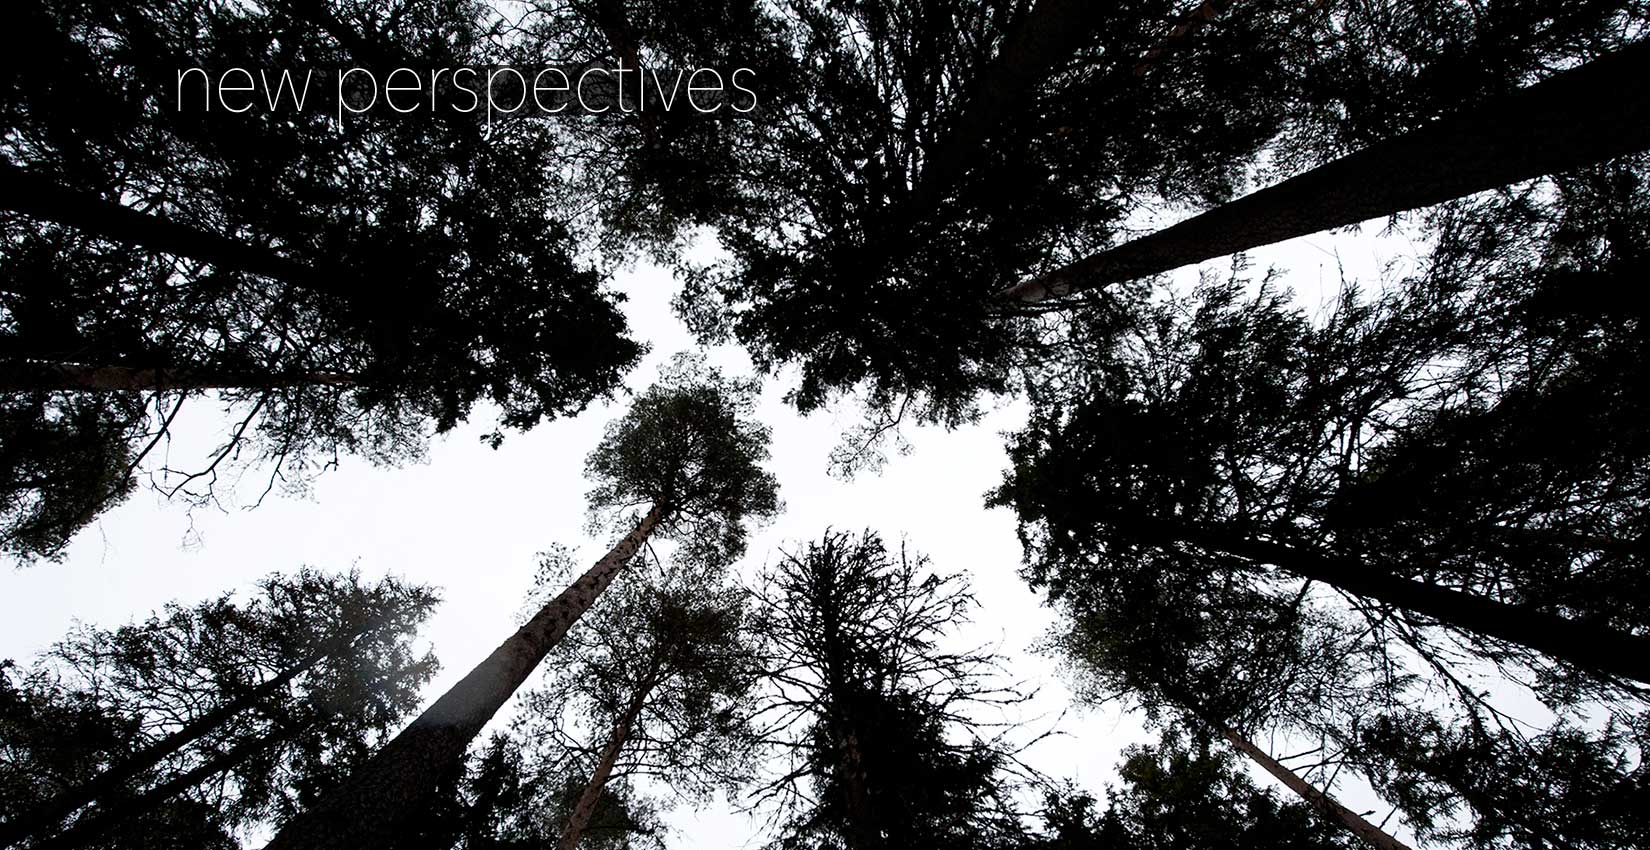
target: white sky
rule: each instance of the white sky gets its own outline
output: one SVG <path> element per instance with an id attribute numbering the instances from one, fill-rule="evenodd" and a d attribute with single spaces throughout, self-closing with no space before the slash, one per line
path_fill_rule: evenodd
<path id="1" fill-rule="evenodd" d="M 433 442 L 426 463 L 382 470 L 350 457 L 317 481 L 308 499 L 273 493 L 257 510 L 185 510 L 144 490 L 107 514 L 75 541 L 65 562 L 0 573 L 0 658 L 29 659 L 63 635 L 75 620 L 110 628 L 177 600 L 187 604 L 230 590 L 243 590 L 270 572 L 292 572 L 305 565 L 338 572 L 356 566 L 369 578 L 391 573 L 441 588 L 444 601 L 423 632 L 444 666 L 426 692 L 433 699 L 512 632 L 540 551 L 557 542 L 600 553 L 608 542 L 586 538 L 583 460 L 624 400 L 508 438 L 500 450 L 487 449 L 477 437 L 492 429 L 485 415 Z M 1045 717 L 1026 731 L 1043 728 L 1067 706 L 1068 697 L 1048 661 L 1026 652 L 1052 619 L 1017 576 L 1020 554 L 1009 512 L 983 509 L 983 498 L 1006 466 L 1001 433 L 1019 427 L 1024 412 L 1010 403 L 972 426 L 949 432 L 934 428 L 907 429 L 913 452 L 849 483 L 826 476 L 826 457 L 841 430 L 857 421 L 853 408 L 803 419 L 782 403 L 783 377 L 767 384 L 760 415 L 773 429 L 771 469 L 780 481 L 787 512 L 754 536 L 743 570 L 776 560 L 780 548 L 816 537 L 827 527 L 879 530 L 890 542 L 904 538 L 943 571 L 967 572 L 982 606 L 960 641 L 999 644 L 1012 672 L 1043 690 L 1029 713 Z M 1052 776 L 1070 778 L 1097 793 L 1111 780 L 1121 747 L 1146 738 L 1138 718 L 1113 710 L 1072 711 L 1060 726 L 1066 735 L 1043 741 L 1025 755 L 1028 763 Z M 1372 282 L 1381 263 L 1415 254 L 1406 240 L 1344 235 L 1308 237 L 1253 254 L 1257 271 L 1271 263 L 1290 270 L 1283 282 L 1304 294 L 1310 307 L 1339 280 L 1335 252 L 1350 274 Z M 667 356 L 693 344 L 668 307 L 676 286 L 665 271 L 643 265 L 616 278 L 634 334 L 653 348 L 626 385 L 645 388 Z M 756 823 L 721 805 L 710 811 L 673 813 L 670 847 L 716 849 L 762 844 Z M 178 466 L 201 455 L 225 424 L 203 415 L 196 436 L 183 435 L 173 449 Z M 738 349 L 718 349 L 711 361 L 734 373 L 749 373 L 748 361 Z"/>

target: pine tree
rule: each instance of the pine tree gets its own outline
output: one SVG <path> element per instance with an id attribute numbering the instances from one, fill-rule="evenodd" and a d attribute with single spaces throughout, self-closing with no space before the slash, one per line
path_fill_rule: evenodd
<path id="1" fill-rule="evenodd" d="M 1026 850 L 1209 850 L 1338 848 L 1345 850 L 1358 846 L 1346 833 L 1322 819 L 1304 802 L 1281 799 L 1270 790 L 1258 786 L 1243 773 L 1229 753 L 1213 746 L 1207 736 L 1186 735 L 1171 726 L 1155 744 L 1128 746 L 1118 772 L 1124 784 L 1108 790 L 1106 808 L 1099 809 L 1095 797 L 1069 787 L 1046 793 L 1041 832 L 1023 845 Z"/>
<path id="2" fill-rule="evenodd" d="M 612 510 L 633 526 L 612 549 L 436 701 L 343 784 L 281 830 L 268 847 L 383 847 L 393 840 L 396 831 L 438 781 L 457 770 L 471 741 L 653 536 L 679 541 L 678 554 L 687 563 L 728 564 L 743 552 L 747 523 L 778 511 L 776 482 L 759 464 L 767 457 L 768 430 L 753 420 L 754 386 L 722 377 L 692 358 L 677 358 L 655 385 L 639 396 L 624 416 L 611 423 L 603 440 L 587 459 L 587 474 L 598 483 L 589 496 L 594 510 Z"/>
<path id="3" fill-rule="evenodd" d="M 1641 583 L 1631 578 L 1642 555 L 1643 496 L 1636 385 L 1642 370 L 1642 310 L 1611 294 L 1610 284 L 1641 267 L 1645 203 L 1641 166 L 1627 161 L 1556 179 L 1540 194 L 1491 197 L 1438 212 L 1436 249 L 1415 277 L 1374 298 L 1349 290 L 1334 313 L 1314 325 L 1268 286 L 1210 282 L 1194 298 L 1073 316 L 1032 393 L 1039 409 L 1012 447 L 1015 466 L 994 500 L 1020 511 L 1030 581 L 1064 601 L 1084 664 L 1106 673 L 1111 692 L 1159 694 L 1160 706 L 1183 712 L 1194 706 L 1234 730 L 1284 729 L 1326 741 L 1339 762 L 1357 766 L 1423 837 L 1598 847 L 1629 846 L 1637 773 L 1629 758 L 1645 710 L 1636 647 L 1645 642 Z M 1504 725 L 1502 697 L 1470 684 L 1484 675 L 1537 698 L 1555 715 L 1543 728 Z M 1552 754 L 1573 752 L 1573 774 Z M 1414 716 L 1392 709 L 1419 703 Z"/>
<path id="4" fill-rule="evenodd" d="M 369 586 L 354 574 L 337 578 L 307 571 L 263 580 L 260 596 L 242 604 L 228 595 L 191 607 L 174 605 L 146 621 L 108 631 L 82 626 L 9 686 L 8 739 L 20 742 L 7 761 L 8 803 L 0 841 L 36 847 L 116 846 L 162 822 L 197 805 L 209 815 L 194 829 L 231 829 L 283 821 L 314 792 L 329 785 L 411 708 L 419 688 L 434 671 L 434 659 L 409 647 L 412 632 L 428 615 L 436 600 L 427 589 L 388 579 Z M 86 723 L 96 730 L 61 754 L 57 723 Z"/>
<path id="5" fill-rule="evenodd" d="M 1030 302 L 1164 273 L 1185 266 L 1294 238 L 1425 207 L 1506 185 L 1578 168 L 1650 148 L 1650 98 L 1623 97 L 1614 81 L 1639 78 L 1650 72 L 1650 45 L 1635 44 L 1511 95 L 1373 145 L 1165 229 L 1087 257 L 1007 289 L 1005 297 Z"/>
<path id="6" fill-rule="evenodd" d="M 791 754 L 781 776 L 758 789 L 757 800 L 777 802 L 784 817 L 782 846 L 798 848 L 843 846 L 860 850 L 900 847 L 995 847 L 1009 844 L 1021 833 L 1009 792 L 1009 756 L 1000 740 L 983 738 L 968 708 L 1018 701 L 1022 695 L 989 679 L 994 659 L 979 652 L 948 653 L 936 645 L 974 603 L 960 579 L 931 572 L 924 557 L 902 551 L 890 553 L 876 534 L 831 532 L 771 568 L 760 581 L 761 622 L 773 661 L 769 675 L 774 686 L 760 713 L 766 736 Z"/>
<path id="7" fill-rule="evenodd" d="M 639 776 L 668 785 L 677 800 L 707 800 L 716 790 L 731 791 L 748 779 L 755 736 L 745 717 L 757 678 L 759 661 L 749 633 L 749 614 L 743 593 L 714 571 L 662 565 L 609 589 L 606 600 L 560 643 L 547 660 L 552 681 L 528 694 L 516 726 L 527 740 L 553 740 L 585 755 L 577 763 L 585 780 L 562 827 L 559 847 L 579 846 L 613 787 Z M 555 587 L 565 583 L 554 556 L 541 564 L 540 587 Z"/>
<path id="8" fill-rule="evenodd" d="M 498 406 L 503 428 L 525 429 L 546 418 L 572 414 L 613 391 L 640 353 L 599 273 L 576 261 L 571 206 L 553 179 L 559 145 L 551 124 L 514 122 L 493 129 L 459 114 L 414 121 L 364 113 L 334 127 L 325 108 L 205 109 L 198 73 L 179 83 L 185 68 L 296 70 L 302 86 L 306 69 L 382 68 L 382 59 L 417 67 L 484 65 L 499 58 L 480 6 L 453 0 L 411 0 L 383 28 L 370 24 L 366 10 L 342 3 L 164 4 L 124 1 L 104 4 L 45 2 L 20 11 L 8 34 L 51 49 L 49 61 L 21 64 L 0 90 L 0 203 L 5 240 L 0 275 L 0 387 L 46 406 L 48 421 L 91 403 L 147 411 L 147 416 L 121 415 L 134 461 L 155 432 L 169 428 L 178 405 L 211 392 L 232 411 L 231 438 L 198 466 L 163 475 L 163 492 L 205 499 L 219 471 L 236 464 L 301 481 L 341 452 L 387 463 L 418 455 L 431 432 L 450 431 L 481 402 Z M 56 523 L 19 537 L 13 549 L 25 558 L 57 555 L 77 525 Z M 107 503 L 124 493 L 85 477 L 38 491 L 37 498 L 108 490 Z M 116 457 L 95 479 L 124 482 L 131 464 Z M 93 502 L 50 509 L 56 515 L 93 516 L 106 505 Z M 312 102 L 336 82 L 323 74 L 310 84 Z M 77 398 L 87 392 L 119 396 L 102 403 Z"/>

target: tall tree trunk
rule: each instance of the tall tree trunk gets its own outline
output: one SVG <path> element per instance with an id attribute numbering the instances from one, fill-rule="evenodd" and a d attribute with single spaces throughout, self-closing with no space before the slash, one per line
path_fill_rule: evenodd
<path id="1" fill-rule="evenodd" d="M 145 368 L 29 360 L 25 361 L 0 361 L 0 393 L 36 391 L 86 391 L 101 392 L 126 391 L 236 389 L 267 389 L 275 387 L 330 384 L 343 385 L 356 383 L 356 376 L 350 373 L 323 371 L 261 375 L 241 372 L 184 368 Z"/>
<path id="2" fill-rule="evenodd" d="M 864 755 L 858 732 L 859 719 L 864 716 L 862 690 L 849 684 L 850 659 L 842 632 L 839 602 L 833 598 L 821 613 L 825 638 L 825 652 L 829 729 L 839 762 L 850 850 L 877 850 L 882 844 L 867 786 L 867 773 L 864 766 Z"/>
<path id="3" fill-rule="evenodd" d="M 1390 572 L 1352 560 L 1225 532 L 1142 519 L 1140 525 L 1159 535 L 1178 538 L 1215 551 L 1273 565 L 1304 578 L 1322 582 L 1348 592 L 1426 616 L 1454 628 L 1518 644 L 1590 670 L 1650 683 L 1650 637 L 1637 635 L 1398 576 Z"/>
<path id="4" fill-rule="evenodd" d="M 1650 77 L 1650 42 L 1639 42 L 1518 92 L 1373 145 L 1165 229 L 1093 255 L 1005 290 L 1001 296 L 1026 303 L 1140 278 L 1316 232 L 1426 207 L 1511 183 L 1569 170 L 1650 148 L 1650 87 L 1639 84 Z"/>
<path id="5" fill-rule="evenodd" d="M 96 840 L 113 828 L 147 814 L 171 798 L 233 767 L 258 752 L 273 746 L 282 738 L 268 737 L 253 737 L 241 741 L 228 750 L 188 771 L 134 796 L 94 808 L 64 831 L 47 837 L 30 846 L 30 850 L 67 850 L 84 846 Z"/>
<path id="6" fill-rule="evenodd" d="M 284 257 L 270 249 L 252 245 L 184 223 L 148 213 L 88 193 L 62 186 L 51 180 L 23 170 L 0 158 L 0 208 L 74 228 L 112 241 L 140 246 L 162 253 L 199 260 L 224 269 L 239 270 L 274 278 L 295 286 L 327 294 L 342 294 L 346 291 L 302 263 Z"/>
<path id="7" fill-rule="evenodd" d="M 1037 0 L 1024 19 L 1006 36 L 996 57 L 980 74 L 961 113 L 926 160 L 906 205 L 915 218 L 926 214 L 961 177 L 996 128 L 1023 99 L 1032 95 L 1040 84 L 1088 40 L 1099 5 L 1092 0 Z"/>
<path id="8" fill-rule="evenodd" d="M 539 612 L 345 781 L 316 805 L 289 821 L 266 846 L 266 850 L 333 848 L 340 850 L 371 850 L 385 846 L 439 780 L 460 765 L 469 744 L 492 717 L 640 549 L 661 519 L 664 510 L 656 504 L 608 554 Z"/>
<path id="9" fill-rule="evenodd" d="M 108 796 L 139 775 L 202 738 L 233 717 L 260 703 L 327 658 L 348 648 L 357 639 L 382 625 L 382 619 L 374 619 L 347 633 L 339 635 L 278 675 L 207 711 L 153 744 L 122 759 L 88 780 L 63 790 L 0 827 L 0 848 L 48 833 L 76 810 Z"/>
<path id="10" fill-rule="evenodd" d="M 1332 797 L 1306 781 L 1251 742 L 1204 704 L 1191 690 L 1175 682 L 1158 677 L 1155 672 L 1147 671 L 1161 692 L 1188 714 L 1221 735 L 1270 774 L 1282 782 L 1323 816 L 1340 824 L 1366 843 L 1380 850 L 1412 850 L 1408 846 L 1341 804 Z"/>
<path id="11" fill-rule="evenodd" d="M 558 842 L 558 850 L 575 850 L 589 824 L 613 771 L 618 757 L 649 696 L 658 683 L 656 672 L 646 679 L 611 732 L 595 771 L 576 802 Z"/>
<path id="12" fill-rule="evenodd" d="M 852 845 L 851 850 L 877 850 L 882 846 L 881 832 L 873 817 L 873 810 L 867 786 L 867 776 L 864 766 L 863 751 L 857 734 L 850 724 L 844 724 L 839 743 L 848 816 Z"/>
<path id="13" fill-rule="evenodd" d="M 1216 729 L 1235 747 L 1289 788 L 1325 817 L 1339 823 L 1364 842 L 1377 850 L 1412 850 L 1409 846 L 1349 809 L 1277 761 L 1226 723 L 1204 717 L 1204 721 Z"/>

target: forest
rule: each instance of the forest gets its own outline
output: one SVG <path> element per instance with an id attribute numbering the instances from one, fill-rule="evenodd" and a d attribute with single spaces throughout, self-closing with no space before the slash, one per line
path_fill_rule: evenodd
<path id="1" fill-rule="evenodd" d="M 14 0 L 0 22 L 0 739 L 0 849 L 57 850 L 1630 850 L 1650 847 L 1650 330 L 1633 275 L 1650 273 L 1650 0 Z M 517 109 L 551 70 L 559 109 Z M 580 98 L 586 77 L 659 84 L 598 90 L 599 110 Z"/>

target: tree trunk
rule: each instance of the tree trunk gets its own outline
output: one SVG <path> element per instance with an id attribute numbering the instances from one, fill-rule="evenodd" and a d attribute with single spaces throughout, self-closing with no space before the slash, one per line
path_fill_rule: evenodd
<path id="1" fill-rule="evenodd" d="M 1578 533 L 1561 530 L 1498 525 L 1491 525 L 1484 528 L 1487 534 L 1520 543 L 1557 546 L 1577 551 L 1587 551 L 1629 556 L 1643 556 L 1650 548 L 1643 537 L 1631 538 L 1620 538 L 1602 535 Z"/>
<path id="2" fill-rule="evenodd" d="M 662 508 L 656 504 L 609 553 L 538 613 L 346 780 L 315 806 L 289 821 L 266 846 L 266 850 L 292 850 L 296 848 L 337 848 L 341 850 L 372 850 L 384 847 L 439 780 L 460 765 L 470 742 L 639 550 L 662 517 Z"/>
<path id="3" fill-rule="evenodd" d="M 558 850 L 575 850 L 589 824 L 609 780 L 619 755 L 650 693 L 657 685 L 656 674 L 650 676 L 638 690 L 626 711 L 615 725 L 604 748 L 596 769 L 575 804 L 558 843 Z"/>
<path id="4" fill-rule="evenodd" d="M 863 755 L 858 736 L 851 727 L 842 731 L 839 744 L 843 761 L 842 766 L 851 839 L 853 843 L 851 850 L 877 850 L 882 846 L 881 832 L 873 818 L 872 807 L 867 786 L 867 776 L 863 763 Z"/>
<path id="5" fill-rule="evenodd" d="M 1156 526 L 1156 532 L 1241 558 L 1272 564 L 1291 573 L 1431 618 L 1447 626 L 1525 646 L 1586 669 L 1650 683 L 1650 638 L 1625 632 L 1402 577 L 1361 563 L 1274 542 L 1176 524 L 1141 520 L 1140 526 Z"/>
<path id="6" fill-rule="evenodd" d="M 842 633 L 839 602 L 832 598 L 822 612 L 829 712 L 827 725 L 839 759 L 850 850 L 878 850 L 882 844 L 881 832 L 875 819 L 869 794 L 863 752 L 858 734 L 859 720 L 864 714 L 861 689 L 848 683 L 849 659 Z"/>
<path id="7" fill-rule="evenodd" d="M 1639 83 L 1650 78 L 1650 43 L 1635 44 L 1512 94 L 1381 142 L 1147 236 L 1101 252 L 1004 290 L 1001 296 L 1027 303 L 1171 271 L 1180 267 L 1309 234 L 1429 206 L 1523 180 L 1573 169 L 1650 148 L 1650 88 Z"/>
<path id="8" fill-rule="evenodd" d="M 266 389 L 285 386 L 354 384 L 356 376 L 348 373 L 320 371 L 270 375 L 191 369 L 142 368 L 39 361 L 0 362 L 0 394 L 34 391 L 90 391 L 95 392 L 228 389 Z"/>
<path id="9" fill-rule="evenodd" d="M 65 789 L 0 827 L 0 848 L 48 833 L 76 810 L 108 796 L 137 776 L 197 741 L 231 718 L 263 701 L 324 659 L 348 648 L 356 639 L 381 625 L 382 620 L 368 621 L 357 629 L 333 639 L 275 677 L 202 714 L 155 743 L 118 761 L 87 781 Z"/>
<path id="10" fill-rule="evenodd" d="M 285 258 L 272 250 L 252 245 L 189 225 L 128 207 L 92 194 L 61 186 L 51 180 L 22 170 L 0 157 L 0 208 L 75 228 L 95 236 L 121 243 L 136 245 L 165 254 L 195 259 L 225 269 L 239 270 L 277 279 L 295 286 L 327 294 L 343 294 L 343 290 L 302 263 Z"/>
<path id="11" fill-rule="evenodd" d="M 94 841 L 116 826 L 147 814 L 169 799 L 233 767 L 257 752 L 275 745 L 280 738 L 254 737 L 240 742 L 229 750 L 186 772 L 135 796 L 93 809 L 63 832 L 45 838 L 32 845 L 29 850 L 65 850 L 84 846 Z"/>
<path id="12" fill-rule="evenodd" d="M 1089 39 L 1098 4 L 1091 0 L 1038 0 L 1026 16 L 1005 39 L 995 59 L 981 72 L 960 115 L 926 160 L 907 204 L 916 218 L 926 214 L 963 175 L 993 131 L 1023 99 L 1032 95 L 1040 84 Z"/>
<path id="13" fill-rule="evenodd" d="M 1229 742 L 1289 788 L 1325 817 L 1339 823 L 1360 839 L 1377 850 L 1412 850 L 1409 846 L 1352 811 L 1277 761 L 1226 723 L 1198 715 L 1207 723 L 1219 731 Z"/>

